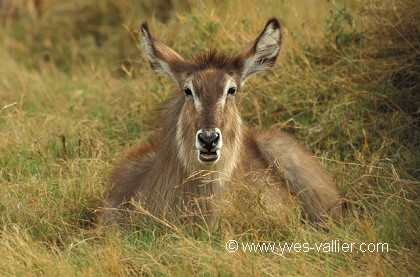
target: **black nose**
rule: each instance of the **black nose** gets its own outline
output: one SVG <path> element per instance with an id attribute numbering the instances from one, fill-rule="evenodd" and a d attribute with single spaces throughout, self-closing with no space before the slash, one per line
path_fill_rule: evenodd
<path id="1" fill-rule="evenodd" d="M 220 135 L 217 132 L 209 131 L 206 130 L 198 134 L 198 140 L 199 144 L 203 147 L 209 152 L 217 145 L 220 139 Z"/>

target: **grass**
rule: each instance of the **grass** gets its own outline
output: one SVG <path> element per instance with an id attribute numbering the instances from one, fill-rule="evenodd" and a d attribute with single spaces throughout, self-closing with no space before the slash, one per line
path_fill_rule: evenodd
<path id="1" fill-rule="evenodd" d="M 3 1 L 0 6 L 0 274 L 5 275 L 239 275 L 419 275 L 419 171 L 420 165 L 419 92 L 419 8 L 416 1 L 233 1 L 161 2 L 147 1 L 137 4 L 133 2 L 81 0 L 71 4 L 65 1 Z M 251 79 L 242 92 L 242 117 L 248 126 L 277 127 L 292 133 L 320 158 L 338 184 L 340 192 L 348 201 L 348 212 L 343 224 L 331 226 L 328 231 L 301 223 L 296 213 L 281 221 L 266 217 L 262 212 L 232 221 L 223 217 L 217 227 L 166 225 L 156 221 L 138 228 L 134 219 L 132 225 L 110 230 L 93 227 L 93 216 L 106 186 L 107 175 L 113 163 L 125 148 L 145 140 L 154 129 L 151 125 L 154 108 L 174 90 L 174 85 L 165 78 L 154 76 L 138 47 L 137 28 L 146 19 L 157 36 L 183 54 L 214 48 L 225 51 L 233 51 L 255 37 L 269 17 L 275 15 L 281 20 L 285 33 L 282 52 L 273 71 Z M 342 242 L 389 242 L 389 251 L 384 253 L 290 253 L 283 255 L 272 253 L 229 253 L 224 247 L 229 238 L 244 242 L 268 241 L 321 243 L 336 239 Z"/>

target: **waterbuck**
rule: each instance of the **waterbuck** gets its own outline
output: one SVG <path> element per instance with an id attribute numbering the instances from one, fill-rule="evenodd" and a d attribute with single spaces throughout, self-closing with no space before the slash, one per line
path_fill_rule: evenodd
<path id="1" fill-rule="evenodd" d="M 263 30 L 256 39 L 236 55 L 225 55 L 214 51 L 185 58 L 152 36 L 146 23 L 141 25 L 141 40 L 147 57 L 153 70 L 157 73 L 169 76 L 174 80 L 178 88 L 175 94 L 161 106 L 158 128 L 152 138 L 147 142 L 134 147 L 118 162 L 111 173 L 110 182 L 111 187 L 106 197 L 106 205 L 101 217 L 102 221 L 106 223 L 119 221 L 122 213 L 116 211 L 132 209 L 139 206 L 153 216 L 178 219 L 199 217 L 204 218 L 211 218 L 217 203 L 236 184 L 242 184 L 242 188 L 256 189 L 264 203 L 271 208 L 287 204 L 287 199 L 296 198 L 302 203 L 304 214 L 311 221 L 322 221 L 326 218 L 338 218 L 341 212 L 340 197 L 335 184 L 317 160 L 292 137 L 280 130 L 247 129 L 243 128 L 238 108 L 241 88 L 249 77 L 270 67 L 275 63 L 281 48 L 282 34 L 281 25 L 277 19 L 271 18 L 267 22 Z"/>

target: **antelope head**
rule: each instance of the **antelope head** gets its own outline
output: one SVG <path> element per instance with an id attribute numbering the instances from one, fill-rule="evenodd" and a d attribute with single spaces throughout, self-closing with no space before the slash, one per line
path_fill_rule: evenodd
<path id="1" fill-rule="evenodd" d="M 272 66 L 279 54 L 282 35 L 280 23 L 277 19 L 273 18 L 268 20 L 263 30 L 257 38 L 236 55 L 222 55 L 213 51 L 208 53 L 185 58 L 169 47 L 154 38 L 151 34 L 146 23 L 141 25 L 141 37 L 143 46 L 148 59 L 153 70 L 157 73 L 172 77 L 177 85 L 179 92 L 176 123 L 172 128 L 176 128 L 176 139 L 178 150 L 178 155 L 187 169 L 220 168 L 224 171 L 233 169 L 238 159 L 241 145 L 241 121 L 238 109 L 238 95 L 241 88 L 247 78 Z"/>

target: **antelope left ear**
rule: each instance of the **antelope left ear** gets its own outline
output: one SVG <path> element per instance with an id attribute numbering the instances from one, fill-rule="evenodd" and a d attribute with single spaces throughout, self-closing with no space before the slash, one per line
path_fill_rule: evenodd
<path id="1" fill-rule="evenodd" d="M 143 23 L 141 26 L 141 38 L 144 49 L 147 57 L 152 68 L 156 73 L 172 77 L 176 81 L 177 77 L 180 72 L 179 67 L 183 64 L 184 60 L 178 53 L 163 43 L 153 38 L 149 30 L 147 23 Z"/>
<path id="2" fill-rule="evenodd" d="M 276 18 L 272 18 L 267 21 L 264 29 L 261 33 L 250 46 L 244 49 L 241 54 L 245 61 L 241 75 L 241 81 L 242 83 L 250 76 L 265 70 L 273 66 L 277 58 L 280 51 L 282 38 L 282 32 L 280 22 Z"/>

